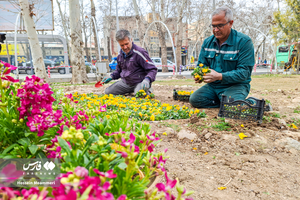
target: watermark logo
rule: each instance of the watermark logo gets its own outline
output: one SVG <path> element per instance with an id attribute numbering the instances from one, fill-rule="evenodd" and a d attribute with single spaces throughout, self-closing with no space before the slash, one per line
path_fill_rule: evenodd
<path id="1" fill-rule="evenodd" d="M 50 186 L 53 187 L 57 187 L 60 185 L 60 181 L 56 178 L 60 175 L 60 161 L 57 159 L 49 159 L 45 158 L 41 159 L 24 159 L 18 158 L 20 159 L 0 159 L 0 187 L 32 187 L 40 187 L 38 186 L 46 187 Z"/>

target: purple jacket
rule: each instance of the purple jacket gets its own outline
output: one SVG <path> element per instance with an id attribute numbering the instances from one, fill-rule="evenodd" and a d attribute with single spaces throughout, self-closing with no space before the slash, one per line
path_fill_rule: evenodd
<path id="1" fill-rule="evenodd" d="M 118 79 L 120 78 L 126 82 L 126 84 L 133 86 L 141 82 L 145 79 L 145 77 L 149 78 L 151 83 L 155 81 L 156 76 L 157 72 L 157 68 L 152 61 L 149 56 L 147 51 L 144 49 L 132 43 L 132 49 L 125 59 L 121 49 L 117 59 L 117 64 L 116 69 L 111 75 L 112 79 Z"/>

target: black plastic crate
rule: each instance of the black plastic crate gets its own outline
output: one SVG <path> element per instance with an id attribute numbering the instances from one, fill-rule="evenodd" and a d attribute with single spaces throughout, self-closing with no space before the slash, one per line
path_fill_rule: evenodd
<path id="1" fill-rule="evenodd" d="M 242 100 L 236 100 L 235 102 L 233 98 L 228 98 L 227 96 L 223 95 L 222 96 L 221 103 L 219 112 L 218 116 L 221 117 L 236 119 L 243 120 L 257 121 L 262 124 L 263 115 L 265 110 L 265 103 L 264 99 L 260 100 L 255 98 L 256 104 L 252 105 L 250 104 L 246 101 Z"/>
<path id="2" fill-rule="evenodd" d="M 189 101 L 190 95 L 178 95 L 177 91 L 175 90 L 177 89 L 174 89 L 173 94 L 173 98 L 174 100 L 185 101 Z"/>

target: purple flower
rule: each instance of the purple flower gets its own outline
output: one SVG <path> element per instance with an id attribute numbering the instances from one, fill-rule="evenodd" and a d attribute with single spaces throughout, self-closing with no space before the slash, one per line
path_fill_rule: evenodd
<path id="1" fill-rule="evenodd" d="M 115 151 L 118 153 L 120 153 L 123 158 L 127 158 L 128 157 L 128 153 L 120 151 Z"/>

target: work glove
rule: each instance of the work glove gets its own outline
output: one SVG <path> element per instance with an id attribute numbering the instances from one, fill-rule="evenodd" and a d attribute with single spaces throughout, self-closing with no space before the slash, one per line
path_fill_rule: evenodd
<path id="1" fill-rule="evenodd" d="M 141 89 L 145 91 L 147 91 L 150 87 L 150 80 L 147 78 L 146 78 L 142 81 L 141 85 Z"/>
<path id="2" fill-rule="evenodd" d="M 104 77 L 102 81 L 102 82 L 106 84 L 110 82 L 112 79 L 111 77 Z"/>

